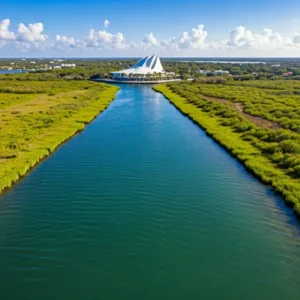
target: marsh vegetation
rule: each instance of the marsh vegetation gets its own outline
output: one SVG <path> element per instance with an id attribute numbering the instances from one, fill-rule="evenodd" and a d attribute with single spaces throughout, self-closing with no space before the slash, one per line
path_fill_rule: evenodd
<path id="1" fill-rule="evenodd" d="M 269 184 L 287 200 L 294 208 L 296 212 L 300 215 L 300 84 L 296 81 L 250 81 L 248 82 L 232 82 L 224 84 L 178 83 L 171 83 L 155 86 L 154 89 L 162 93 L 179 109 L 202 127 L 216 140 L 243 163 L 247 168 L 264 182 Z"/>
<path id="2" fill-rule="evenodd" d="M 39 161 L 50 153 L 63 142 L 79 131 L 96 116 L 107 107 L 114 97 L 118 87 L 85 81 L 67 81 L 63 80 L 47 81 L 19 81 L 17 76 L 10 76 L 11 80 L 0 80 L 0 192 L 17 180 Z"/>

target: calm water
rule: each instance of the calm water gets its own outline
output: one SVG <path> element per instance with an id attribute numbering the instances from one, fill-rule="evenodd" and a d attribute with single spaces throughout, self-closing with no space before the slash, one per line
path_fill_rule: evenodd
<path id="1" fill-rule="evenodd" d="M 95 299 L 154 299 L 158 300 L 179 299 L 300 299 L 300 246 L 299 225 L 292 213 L 269 189 L 250 176 L 239 164 L 189 120 L 183 116 L 159 94 L 154 92 L 147 86 L 127 86 L 123 85 L 115 100 L 108 109 L 81 133 L 65 144 L 12 189 L 0 197 L 0 299 L 60 300 Z"/>
<path id="2" fill-rule="evenodd" d="M 13 74 L 25 72 L 26 71 L 20 70 L 14 69 L 16 70 L 0 70 L 0 74 Z"/>

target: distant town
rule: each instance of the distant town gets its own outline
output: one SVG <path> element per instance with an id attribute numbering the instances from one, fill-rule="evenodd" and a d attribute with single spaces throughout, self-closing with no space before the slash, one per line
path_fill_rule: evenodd
<path id="1" fill-rule="evenodd" d="M 263 61 L 249 61 L 248 59 L 236 61 L 221 60 L 217 59 L 208 61 L 196 59 L 192 60 L 180 60 L 176 58 L 160 58 L 166 74 L 174 74 L 175 78 L 189 79 L 193 79 L 209 77 L 219 77 L 226 78 L 230 77 L 235 80 L 248 80 L 269 79 L 273 80 L 284 79 L 300 80 L 300 64 L 299 60 L 285 59 L 278 59 Z M 127 69 L 134 65 L 138 59 L 131 58 L 113 59 L 73 59 L 69 58 L 35 59 L 22 58 L 18 59 L 6 59 L 0 60 L 0 72 L 17 70 L 20 72 L 30 72 L 58 74 L 59 78 L 66 77 L 65 79 L 71 79 L 75 77 L 79 79 L 107 78 L 113 72 L 119 71 L 121 69 Z"/>
<path id="2" fill-rule="evenodd" d="M 46 71 L 54 69 L 71 68 L 75 68 L 77 64 L 73 63 L 62 63 L 65 61 L 62 59 L 54 59 L 48 62 L 43 61 L 43 62 L 38 61 L 40 60 L 30 60 L 22 59 L 20 60 L 24 63 L 22 64 L 18 63 L 18 61 L 14 62 L 14 61 L 10 62 L 9 65 L 0 66 L 1 71 L 2 70 L 14 70 L 19 69 L 29 71 Z M 31 64 L 32 68 L 28 67 L 27 68 L 23 65 L 25 64 L 27 66 Z"/>

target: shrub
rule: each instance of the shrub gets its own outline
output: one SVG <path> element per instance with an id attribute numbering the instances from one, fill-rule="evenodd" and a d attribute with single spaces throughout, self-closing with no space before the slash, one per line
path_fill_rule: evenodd
<path id="1" fill-rule="evenodd" d="M 284 153 L 296 153 L 300 154 L 300 144 L 298 142 L 291 140 L 285 140 L 279 143 L 281 148 Z"/>

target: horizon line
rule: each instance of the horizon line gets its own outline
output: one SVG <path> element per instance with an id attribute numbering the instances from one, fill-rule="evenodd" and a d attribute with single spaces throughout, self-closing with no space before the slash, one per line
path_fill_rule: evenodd
<path id="1" fill-rule="evenodd" d="M 208 59 L 300 59 L 300 55 L 299 57 L 277 56 L 163 56 L 157 55 L 161 58 L 187 58 Z M 71 59 L 100 59 L 104 58 L 106 59 L 110 58 L 113 59 L 120 58 L 124 58 L 128 59 L 132 58 L 136 59 L 137 58 L 144 57 L 142 56 L 27 56 L 19 56 L 17 57 L 0 57 L 0 61 L 2 59 L 52 59 L 60 58 Z"/>

